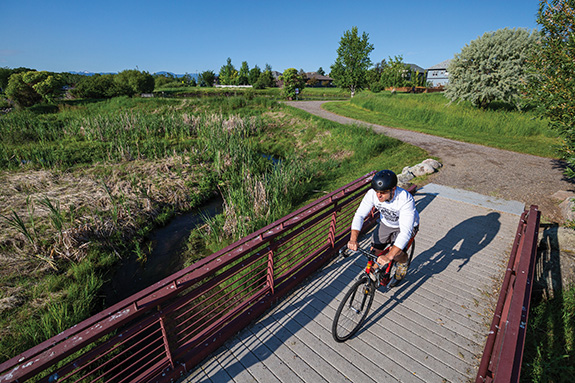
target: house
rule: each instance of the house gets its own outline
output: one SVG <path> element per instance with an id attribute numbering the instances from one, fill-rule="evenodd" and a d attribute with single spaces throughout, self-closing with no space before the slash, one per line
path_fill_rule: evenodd
<path id="1" fill-rule="evenodd" d="M 406 63 L 405 65 L 408 69 L 412 69 L 410 70 L 415 73 L 417 72 L 424 73 L 425 71 L 425 69 L 415 64 L 410 63 Z"/>
<path id="2" fill-rule="evenodd" d="M 427 70 L 427 82 L 433 87 L 445 86 L 449 81 L 448 76 L 448 72 L 447 70 L 451 60 L 446 60 L 442 62 L 435 65 L 431 67 Z"/>
<path id="3" fill-rule="evenodd" d="M 306 86 L 313 87 L 329 87 L 333 86 L 333 82 L 334 80 L 330 77 L 323 75 L 321 75 L 316 72 L 306 72 L 305 75 Z"/>
<path id="4" fill-rule="evenodd" d="M 410 63 L 406 63 L 404 64 L 406 68 L 407 76 L 406 76 L 404 72 L 403 78 L 407 77 L 406 80 L 411 81 L 413 81 L 423 85 L 425 84 L 425 77 L 426 73 L 425 69 L 415 64 Z M 416 80 L 415 78 L 411 78 L 412 74 L 417 75 L 418 79 Z"/>

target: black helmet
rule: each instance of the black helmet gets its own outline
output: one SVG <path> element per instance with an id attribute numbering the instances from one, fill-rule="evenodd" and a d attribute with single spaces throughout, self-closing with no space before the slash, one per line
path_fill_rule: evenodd
<path id="1" fill-rule="evenodd" d="M 390 190 L 396 186 L 398 181 L 396 174 L 390 170 L 381 170 L 374 175 L 372 179 L 371 184 L 372 188 L 376 191 L 386 191 Z"/>

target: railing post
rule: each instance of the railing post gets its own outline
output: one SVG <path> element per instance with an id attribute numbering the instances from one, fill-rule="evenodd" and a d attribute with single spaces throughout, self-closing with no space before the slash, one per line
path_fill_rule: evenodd
<path id="1" fill-rule="evenodd" d="M 332 213 L 328 237 L 328 244 L 333 248 L 335 244 L 336 225 L 337 223 L 337 211 L 338 213 L 337 205 L 337 201 L 334 205 L 334 212 Z"/>
<path id="2" fill-rule="evenodd" d="M 267 269 L 267 281 L 268 285 L 270 288 L 272 295 L 274 294 L 274 252 L 275 251 L 271 250 L 268 252 Z"/>
<path id="3" fill-rule="evenodd" d="M 165 316 L 161 315 L 159 319 L 160 325 L 161 328 L 163 341 L 166 353 L 167 358 L 169 359 L 170 365 L 173 369 L 175 367 L 171 351 L 167 332 L 165 322 Z M 160 312 L 161 311 L 159 306 L 158 308 Z"/>

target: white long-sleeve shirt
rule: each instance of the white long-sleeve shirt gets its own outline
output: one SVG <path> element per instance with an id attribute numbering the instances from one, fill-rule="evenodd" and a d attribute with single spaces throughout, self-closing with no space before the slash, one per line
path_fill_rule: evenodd
<path id="1" fill-rule="evenodd" d="M 412 235 L 414 226 L 419 225 L 419 215 L 415 207 L 415 203 L 412 195 L 403 188 L 397 187 L 393 199 L 388 202 L 380 202 L 374 190 L 370 189 L 363 198 L 355 214 L 352 222 L 351 229 L 360 231 L 363 225 L 364 219 L 368 216 L 373 206 L 380 211 L 380 223 L 393 228 L 399 228 L 400 231 L 395 241 L 395 246 L 404 249 Z"/>

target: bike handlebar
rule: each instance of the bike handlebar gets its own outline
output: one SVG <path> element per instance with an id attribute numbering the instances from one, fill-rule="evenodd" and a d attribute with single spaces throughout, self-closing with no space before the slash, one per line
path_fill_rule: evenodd
<path id="1" fill-rule="evenodd" d="M 379 256 L 375 255 L 370 252 L 358 247 L 358 249 L 353 252 L 357 253 L 360 253 L 364 255 L 370 260 L 376 261 L 378 257 Z M 350 255 L 347 251 L 352 251 L 354 250 L 350 250 L 346 245 L 339 250 L 341 255 L 345 258 L 346 258 Z"/>

